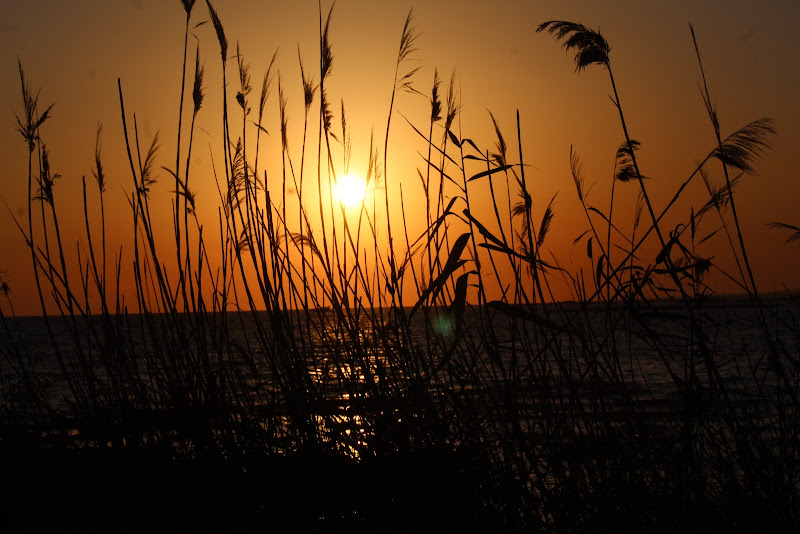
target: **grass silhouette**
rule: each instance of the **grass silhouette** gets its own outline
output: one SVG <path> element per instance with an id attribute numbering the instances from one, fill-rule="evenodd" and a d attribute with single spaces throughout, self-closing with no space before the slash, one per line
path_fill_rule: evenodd
<path id="1" fill-rule="evenodd" d="M 591 274 L 571 273 L 546 255 L 545 241 L 557 218 L 555 199 L 534 205 L 525 173 L 521 121 L 517 113 L 516 155 L 490 113 L 497 144 L 485 149 L 459 130 L 461 107 L 453 76 L 444 96 L 437 69 L 432 84 L 428 125 L 407 124 L 425 145 L 420 173 L 425 231 L 411 233 L 405 205 L 409 191 L 400 191 L 401 219 L 390 218 L 389 132 L 399 91 L 418 91 L 417 69 L 409 66 L 417 39 L 411 12 L 402 27 L 381 158 L 377 141 L 370 145 L 367 184 L 382 186 L 385 198 L 362 201 L 355 216 L 326 194 L 350 166 L 349 131 L 342 102 L 340 131 L 327 83 L 333 72 L 332 11 L 319 13 L 320 72 L 309 72 L 298 49 L 305 112 L 301 140 L 289 138 L 285 88 L 272 55 L 253 114 L 250 68 L 238 47 L 232 56 L 219 13 L 206 1 L 219 46 L 222 72 L 220 161 L 213 161 L 220 206 L 215 229 L 197 215 L 192 158 L 197 113 L 205 112 L 205 67 L 197 50 L 191 88 L 187 89 L 188 33 L 196 2 L 182 0 L 186 15 L 175 168 L 162 168 L 173 178 L 172 225 L 168 232 L 153 223 L 151 205 L 160 137 L 141 143 L 136 116 L 126 109 L 122 81 L 117 84 L 129 166 L 133 304 L 120 294 L 121 251 L 112 272 L 108 262 L 101 126 L 98 130 L 92 173 L 99 190 L 100 221 L 91 220 L 83 180 L 85 247 L 73 255 L 61 240 L 55 183 L 41 131 L 53 106 L 42 111 L 20 64 L 23 111 L 17 123 L 28 149 L 28 221 L 16 223 L 26 241 L 54 360 L 46 371 L 22 334 L 23 319 L 14 317 L 6 281 L 0 280 L 11 314 L 1 311 L 0 444 L 9 525 L 38 530 L 74 521 L 113 526 L 135 509 L 168 516 L 176 528 L 299 527 L 351 530 L 420 528 L 554 532 L 790 528 L 799 521 L 798 309 L 793 300 L 764 300 L 757 290 L 734 201 L 735 184 L 767 150 L 774 131 L 770 119 L 757 120 L 723 138 L 702 68 L 693 29 L 705 103 L 717 142 L 659 214 L 654 207 L 637 155 L 644 147 L 629 134 L 603 35 L 580 24 L 554 20 L 539 25 L 573 54 L 577 71 L 597 65 L 607 70 L 622 131 L 607 211 L 592 204 L 577 149 L 570 152 L 571 173 L 589 228 L 574 241 L 585 243 Z M 715 298 L 708 273 L 737 281 L 754 316 L 745 340 L 736 302 Z M 280 161 L 258 160 L 261 145 L 275 140 L 262 120 L 277 81 Z M 726 273 L 707 255 L 709 235 L 725 233 L 739 272 Z M 676 202 L 699 175 L 709 192 L 689 214 L 676 213 Z M 490 186 L 492 213 L 480 213 L 471 194 L 482 181 Z M 615 188 L 638 185 L 640 202 L 631 207 L 616 205 Z M 575 299 L 558 303 L 550 286 L 553 279 L 565 280 Z M 184 99 L 191 95 L 192 118 L 183 122 Z M 297 212 L 287 209 L 291 188 L 297 191 Z M 720 187 L 712 182 L 713 164 L 725 179 Z M 486 287 L 496 282 L 504 291 L 493 299 Z M 161 252 L 175 247 L 174 268 Z M 319 113 L 316 144 L 313 139 L 313 113 Z M 93 243 L 92 229 L 99 225 L 102 243 Z M 55 511 L 51 517 L 36 513 L 43 505 Z M 682 222 L 667 228 L 666 214 Z"/>

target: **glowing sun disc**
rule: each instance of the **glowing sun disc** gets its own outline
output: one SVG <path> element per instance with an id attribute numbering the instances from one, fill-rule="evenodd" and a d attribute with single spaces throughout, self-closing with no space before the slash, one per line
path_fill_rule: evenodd
<path id="1" fill-rule="evenodd" d="M 350 175 L 348 175 L 340 178 L 334 188 L 335 198 L 347 207 L 354 207 L 360 205 L 365 198 L 366 190 L 366 182 L 362 178 Z"/>

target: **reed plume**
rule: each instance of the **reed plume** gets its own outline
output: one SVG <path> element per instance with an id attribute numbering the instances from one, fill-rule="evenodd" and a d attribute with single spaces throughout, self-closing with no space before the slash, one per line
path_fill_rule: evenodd
<path id="1" fill-rule="evenodd" d="M 206 0 L 213 26 L 215 30 L 219 44 L 221 57 L 223 65 L 223 70 L 227 60 L 228 41 L 227 39 L 222 24 L 216 11 L 210 1 L 211 0 Z"/>
<path id="2" fill-rule="evenodd" d="M 610 47 L 605 39 L 599 32 L 590 29 L 581 24 L 564 21 L 551 20 L 539 24 L 536 31 L 551 33 L 558 41 L 562 41 L 562 45 L 567 52 L 574 52 L 574 59 L 576 71 L 580 72 L 590 65 L 595 64 L 609 68 L 609 59 Z"/>
<path id="3" fill-rule="evenodd" d="M 787 231 L 789 234 L 786 240 L 786 244 L 790 244 L 795 242 L 800 241 L 800 229 L 796 226 L 790 224 L 778 222 L 770 222 L 767 226 L 773 229 Z"/>

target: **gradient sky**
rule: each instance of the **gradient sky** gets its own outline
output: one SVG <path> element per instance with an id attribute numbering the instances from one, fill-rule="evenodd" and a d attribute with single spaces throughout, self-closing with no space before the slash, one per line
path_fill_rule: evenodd
<path id="1" fill-rule="evenodd" d="M 773 117 L 778 133 L 768 154 L 739 186 L 737 200 L 753 265 L 762 291 L 800 288 L 800 247 L 784 245 L 785 235 L 765 227 L 771 220 L 800 225 L 800 178 L 794 156 L 800 143 L 800 62 L 799 3 L 787 1 L 615 1 L 429 0 L 421 3 L 338 0 L 333 17 L 334 72 L 328 88 L 334 102 L 344 99 L 353 136 L 353 168 L 365 168 L 371 128 L 383 138 L 399 39 L 406 14 L 413 6 L 419 37 L 417 89 L 428 95 L 435 67 L 446 82 L 455 70 L 463 104 L 462 134 L 491 149 L 495 135 L 486 109 L 493 111 L 510 145 L 516 144 L 515 110 L 521 114 L 523 144 L 535 206 L 542 208 L 556 192 L 556 216 L 546 246 L 570 270 L 579 268 L 586 253 L 573 248 L 573 240 L 587 228 L 569 172 L 570 145 L 581 155 L 588 184 L 595 184 L 589 201 L 606 208 L 616 149 L 624 138 L 612 103 L 606 71 L 594 66 L 577 75 L 572 60 L 552 37 L 534 32 L 539 22 L 554 19 L 578 22 L 599 30 L 611 44 L 611 61 L 631 135 L 642 143 L 641 163 L 657 212 L 716 142 L 698 89 L 699 72 L 688 24 L 695 26 L 712 97 L 718 110 L 723 136 L 759 117 Z M 31 0 L 0 4 L 0 192 L 9 208 L 0 205 L 0 270 L 11 288 L 17 314 L 38 313 L 28 254 L 9 211 L 22 219 L 26 205 L 27 147 L 15 128 L 15 113 L 22 112 L 17 57 L 21 60 L 34 88 L 41 88 L 40 105 L 56 104 L 43 132 L 55 171 L 63 175 L 56 192 L 71 249 L 82 232 L 81 176 L 91 177 L 97 123 L 103 123 L 103 154 L 108 176 L 107 197 L 112 248 L 123 245 L 131 224 L 124 193 L 130 190 L 117 93 L 117 77 L 122 80 L 129 115 L 135 112 L 146 143 L 159 130 L 163 146 L 159 166 L 173 163 L 185 15 L 178 0 L 99 0 L 57 1 Z M 297 59 L 298 45 L 308 67 L 318 65 L 318 1 L 279 2 L 216 0 L 215 5 L 232 46 L 238 41 L 258 84 L 273 52 L 279 48 L 278 68 L 289 99 L 290 135 L 299 135 L 302 121 L 302 96 Z M 219 52 L 210 23 L 195 29 L 189 53 L 198 42 L 207 73 L 207 102 L 197 124 L 208 133 L 195 141 L 207 147 L 219 122 Z M 418 186 L 415 167 L 423 165 L 416 155 L 409 128 L 395 115 L 391 134 L 398 137 L 390 161 L 391 173 L 409 189 Z M 426 126 L 427 100 L 403 94 L 395 107 L 420 126 Z M 212 181 L 197 193 L 201 212 L 214 216 L 216 191 Z M 702 187 L 688 192 L 681 214 L 702 203 Z M 192 22 L 208 19 L 205 2 L 197 2 Z M 266 128 L 277 133 L 275 93 Z M 209 166 L 209 149 L 197 150 L 197 166 Z M 711 252 L 722 265 L 730 259 L 722 247 Z M 168 200 L 171 187 L 165 182 L 157 187 Z"/>

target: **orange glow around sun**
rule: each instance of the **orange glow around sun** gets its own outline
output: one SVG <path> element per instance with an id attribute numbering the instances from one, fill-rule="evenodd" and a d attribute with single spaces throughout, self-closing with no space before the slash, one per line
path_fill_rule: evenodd
<path id="1" fill-rule="evenodd" d="M 346 207 L 355 207 L 360 205 L 363 201 L 365 197 L 367 188 L 365 180 L 360 177 L 352 175 L 347 175 L 340 178 L 334 187 L 334 197 Z"/>

